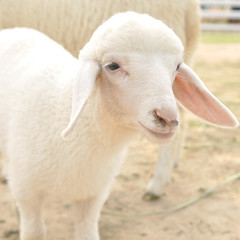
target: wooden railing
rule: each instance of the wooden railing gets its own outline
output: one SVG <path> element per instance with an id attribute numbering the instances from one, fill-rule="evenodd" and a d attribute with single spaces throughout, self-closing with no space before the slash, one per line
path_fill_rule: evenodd
<path id="1" fill-rule="evenodd" d="M 201 3 L 202 13 L 202 25 L 201 27 L 203 31 L 223 31 L 236 32 L 240 32 L 240 0 L 201 0 L 200 3 Z"/>

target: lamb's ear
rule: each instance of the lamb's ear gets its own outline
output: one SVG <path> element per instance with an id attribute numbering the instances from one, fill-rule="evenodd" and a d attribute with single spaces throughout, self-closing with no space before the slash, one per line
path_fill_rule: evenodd
<path id="1" fill-rule="evenodd" d="M 82 59 L 84 58 L 79 57 L 79 60 L 80 68 L 75 80 L 74 89 L 73 87 L 72 107 L 70 120 L 67 127 L 63 130 L 61 134 L 62 138 L 65 138 L 73 129 L 82 111 L 87 100 L 91 93 L 94 88 L 95 82 L 100 69 L 98 62 Z"/>
<path id="2" fill-rule="evenodd" d="M 177 74 L 174 82 L 173 87 L 174 94 L 177 100 L 187 109 L 194 114 L 206 121 L 212 124 L 224 127 L 236 127 L 240 125 L 236 118 L 230 110 L 225 106 L 210 92 L 197 75 L 190 67 L 183 63 L 180 67 Z"/>

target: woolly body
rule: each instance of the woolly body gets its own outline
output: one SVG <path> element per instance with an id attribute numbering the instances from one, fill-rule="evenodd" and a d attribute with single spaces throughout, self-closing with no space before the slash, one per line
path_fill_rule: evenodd
<path id="1" fill-rule="evenodd" d="M 27 194 L 23 189 L 35 189 L 40 187 L 43 195 L 55 195 L 61 193 L 60 195 L 78 199 L 79 195 L 84 199 L 90 197 L 89 194 L 94 196 L 103 191 L 101 186 L 110 185 L 107 173 L 114 176 L 116 163 L 120 164 L 118 157 L 126 143 L 123 132 L 130 131 L 115 127 L 111 128 L 111 124 L 101 112 L 98 89 L 89 101 L 80 120 L 81 124 L 73 141 L 63 142 L 60 137 L 61 132 L 66 126 L 69 119 L 71 107 L 71 97 L 74 78 L 78 70 L 79 61 L 70 55 L 64 49 L 41 34 L 33 31 L 17 29 L 8 33 L 8 30 L 1 32 L 0 45 L 4 47 L 4 53 L 0 49 L 1 61 L 1 66 L 0 74 L 7 77 L 1 80 L 2 87 L 0 92 L 1 100 L 1 127 L 0 136 L 1 150 L 10 159 L 9 172 L 10 185 L 14 183 L 13 189 L 25 199 Z M 109 134 L 109 128 L 115 133 Z M 4 64 L 7 59 L 14 59 Z M 97 177 L 97 172 L 102 176 Z M 18 180 L 11 182 L 13 178 Z M 25 69 L 24 74 L 21 69 Z M 13 96 L 10 100 L 8 96 Z M 46 51 L 43 49 L 52 49 Z"/>
<path id="2" fill-rule="evenodd" d="M 86 44 L 97 27 L 108 18 L 118 12 L 133 11 L 141 13 L 147 13 L 157 19 L 161 20 L 171 28 L 172 28 L 181 40 L 185 49 L 185 54 L 184 59 L 187 64 L 191 63 L 193 55 L 198 43 L 200 34 L 200 9 L 198 0 L 167 0 L 130 0 L 99 0 L 72 0 L 68 1 L 64 0 L 53 1 L 43 0 L 21 0 L 15 1 L 9 0 L 0 2 L 0 28 L 21 27 L 28 27 L 36 29 L 46 34 L 53 39 L 60 43 L 74 55 L 77 56 L 80 49 Z"/>

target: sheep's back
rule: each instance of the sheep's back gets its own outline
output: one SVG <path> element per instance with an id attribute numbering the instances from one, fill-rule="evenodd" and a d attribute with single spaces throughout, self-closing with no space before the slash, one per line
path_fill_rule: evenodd
<path id="1" fill-rule="evenodd" d="M 199 7 L 198 0 L 145 0 L 90 0 L 56 0 L 58 1 L 38 0 L 33 1 L 27 0 L 21 0 L 15 1 L 9 0 L 7 1 L 0 1 L 0 28 L 6 28 L 18 26 L 35 28 L 43 32 L 55 40 L 60 43 L 74 55 L 77 56 L 79 51 L 86 43 L 90 38 L 92 34 L 100 24 L 114 14 L 119 12 L 130 11 L 128 10 L 149 14 L 154 17 L 161 20 L 174 30 L 182 41 L 186 51 L 185 59 L 188 64 L 198 42 L 200 26 Z"/>

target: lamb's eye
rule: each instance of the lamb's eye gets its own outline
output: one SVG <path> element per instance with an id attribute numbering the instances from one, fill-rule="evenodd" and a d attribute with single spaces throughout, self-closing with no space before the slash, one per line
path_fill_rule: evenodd
<path id="1" fill-rule="evenodd" d="M 120 67 L 117 63 L 113 62 L 111 63 L 106 66 L 109 70 L 113 71 L 119 69 Z"/>
<path id="2" fill-rule="evenodd" d="M 176 70 L 177 72 L 178 70 L 179 69 L 181 64 L 178 64 Z"/>

